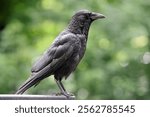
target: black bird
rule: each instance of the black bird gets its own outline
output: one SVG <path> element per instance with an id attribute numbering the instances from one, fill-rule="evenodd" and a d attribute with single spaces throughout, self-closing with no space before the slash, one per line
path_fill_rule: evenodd
<path id="1" fill-rule="evenodd" d="M 16 93 L 17 94 L 23 94 L 26 90 L 34 85 L 38 85 L 40 81 L 51 75 L 54 75 L 54 78 L 62 94 L 68 97 L 71 95 L 65 90 L 65 89 L 61 81 L 62 81 L 63 78 L 67 79 L 67 78 L 76 68 L 80 61 L 84 55 L 86 49 L 86 45 L 88 37 L 88 33 L 90 26 L 93 21 L 101 18 L 105 18 L 105 16 L 104 15 L 86 10 L 80 10 L 74 14 L 67 28 L 58 35 L 53 43 L 41 57 L 40 59 L 36 61 L 32 68 L 31 73 L 31 75 L 24 84 L 20 87 Z"/>

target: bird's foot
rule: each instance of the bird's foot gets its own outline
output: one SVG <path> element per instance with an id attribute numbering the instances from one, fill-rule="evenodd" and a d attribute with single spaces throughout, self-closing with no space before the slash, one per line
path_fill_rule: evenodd
<path id="1" fill-rule="evenodd" d="M 73 93 L 69 93 L 67 92 L 68 95 L 73 96 L 75 95 Z"/>
<path id="2" fill-rule="evenodd" d="M 75 96 L 73 94 L 66 92 L 61 92 L 62 95 L 66 96 L 67 99 L 69 99 L 73 96 Z"/>
<path id="3" fill-rule="evenodd" d="M 55 93 L 56 96 L 61 96 L 63 94 L 59 92 L 60 93 Z"/>
<path id="4" fill-rule="evenodd" d="M 68 99 L 69 99 L 73 96 L 75 96 L 71 93 L 65 92 L 62 92 L 54 94 L 57 96 L 61 96 L 62 95 L 66 97 Z"/>

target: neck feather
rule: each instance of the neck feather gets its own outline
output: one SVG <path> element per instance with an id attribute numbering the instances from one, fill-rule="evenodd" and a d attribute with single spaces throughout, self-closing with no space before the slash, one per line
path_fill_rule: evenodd
<path id="1" fill-rule="evenodd" d="M 91 23 L 90 21 L 85 23 L 83 23 L 85 24 L 81 26 L 80 22 L 74 19 L 72 19 L 69 24 L 67 28 L 67 30 L 68 30 L 73 33 L 78 34 L 84 34 L 87 38 L 88 36 L 88 34 Z"/>

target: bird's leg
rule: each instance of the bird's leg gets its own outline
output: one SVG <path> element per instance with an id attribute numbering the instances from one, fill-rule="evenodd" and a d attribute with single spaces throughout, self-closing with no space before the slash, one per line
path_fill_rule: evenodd
<path id="1" fill-rule="evenodd" d="M 64 91 L 67 92 L 63 85 L 61 81 L 59 82 Z"/>
<path id="2" fill-rule="evenodd" d="M 60 80 L 56 80 L 55 78 L 55 80 L 62 94 L 68 98 L 70 97 L 70 96 L 69 92 L 68 94 L 64 87 L 61 81 Z"/>

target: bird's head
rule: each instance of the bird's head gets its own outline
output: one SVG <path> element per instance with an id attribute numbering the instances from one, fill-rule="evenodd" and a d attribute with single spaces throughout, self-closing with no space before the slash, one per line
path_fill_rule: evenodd
<path id="1" fill-rule="evenodd" d="M 81 10 L 77 12 L 73 15 L 73 16 L 69 25 L 69 28 L 71 28 L 78 33 L 80 31 L 81 32 L 85 30 L 87 30 L 88 32 L 91 23 L 96 20 L 99 19 L 104 18 L 106 17 L 102 14 L 94 12 L 91 12 L 87 10 Z"/>
<path id="2" fill-rule="evenodd" d="M 106 17 L 102 14 L 94 12 L 91 12 L 87 10 L 81 10 L 77 12 L 73 15 L 73 19 L 74 18 L 80 22 L 85 22 L 90 21 L 91 22 L 98 19 L 104 18 Z"/>

